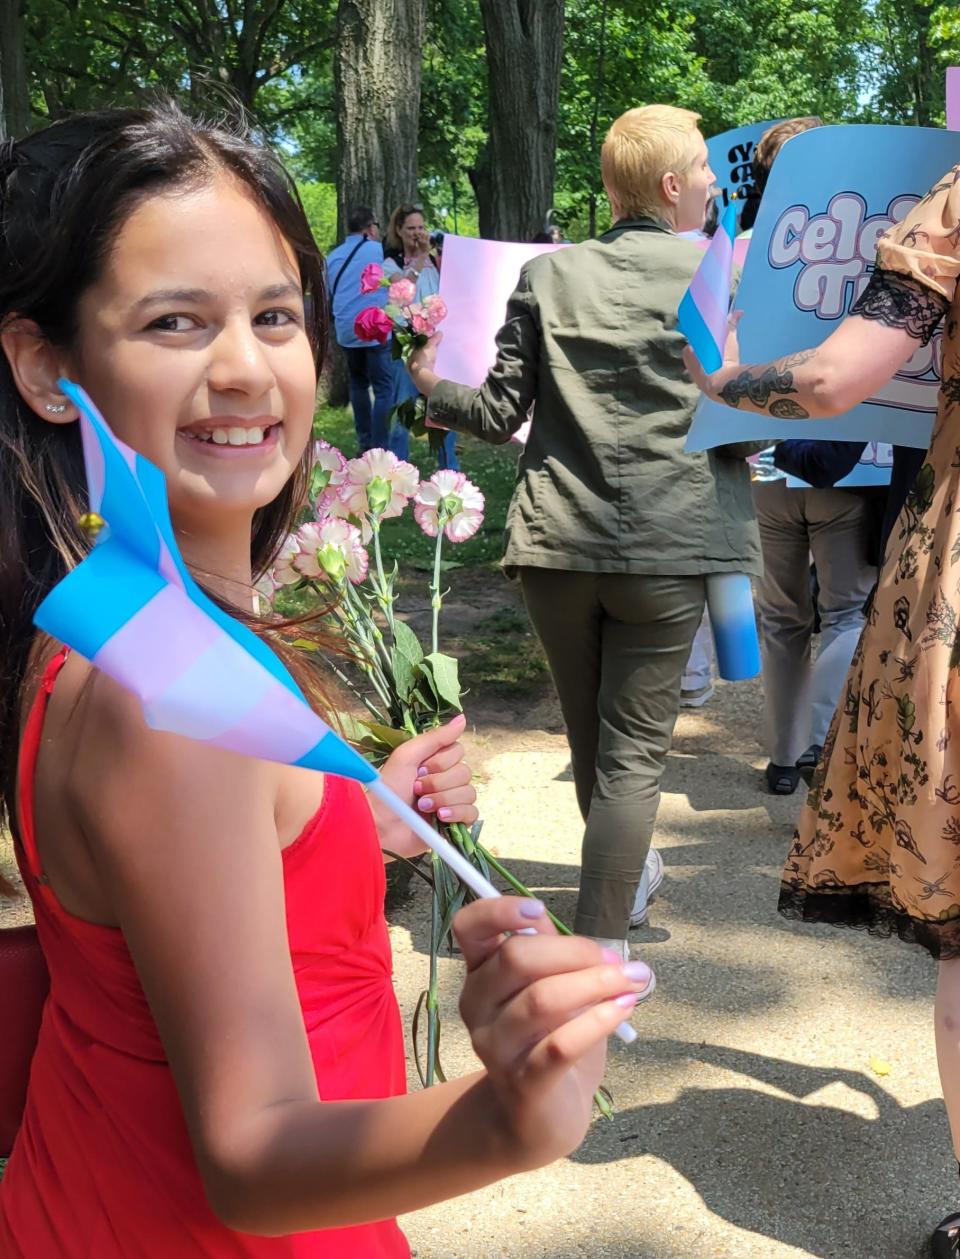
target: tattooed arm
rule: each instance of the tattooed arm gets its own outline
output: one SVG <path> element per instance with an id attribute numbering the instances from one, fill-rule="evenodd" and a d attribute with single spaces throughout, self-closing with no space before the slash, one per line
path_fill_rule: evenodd
<path id="1" fill-rule="evenodd" d="M 746 412 L 766 414 L 778 419 L 821 418 L 843 412 L 876 393 L 912 356 L 920 344 L 928 343 L 948 306 L 945 298 L 909 277 L 879 269 L 847 318 L 819 347 L 790 354 L 769 363 L 745 366 L 740 363 L 735 328 L 728 339 L 723 367 L 711 375 L 705 375 L 689 347 L 683 355 L 690 375 L 707 397 Z"/>

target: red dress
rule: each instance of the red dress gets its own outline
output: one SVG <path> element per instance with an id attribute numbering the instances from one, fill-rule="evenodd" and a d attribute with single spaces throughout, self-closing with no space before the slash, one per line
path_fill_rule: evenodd
<path id="1" fill-rule="evenodd" d="M 46 703 L 66 654 L 59 655 L 48 668 L 25 730 L 20 759 L 20 865 L 33 902 L 51 983 L 33 1063 L 24 1119 L 0 1187 L 0 1259 L 406 1259 L 411 1252 L 395 1221 L 269 1238 L 239 1234 L 221 1223 L 207 1204 L 170 1068 L 121 931 L 83 921 L 62 909 L 42 875 L 33 828 L 33 779 Z M 406 1091 L 402 1027 L 391 981 L 391 953 L 383 911 L 384 871 L 375 829 L 363 792 L 355 783 L 327 775 L 320 810 L 283 854 L 287 926 L 292 961 L 321 1099 L 379 1099 Z"/>

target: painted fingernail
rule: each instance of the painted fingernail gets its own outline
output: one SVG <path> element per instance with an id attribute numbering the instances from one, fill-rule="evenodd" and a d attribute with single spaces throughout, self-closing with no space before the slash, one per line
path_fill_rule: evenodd
<path id="1" fill-rule="evenodd" d="M 638 998 L 636 993 L 628 993 L 620 996 L 615 999 L 615 1004 L 624 1009 L 632 1009 L 637 1003 Z"/>
<path id="2" fill-rule="evenodd" d="M 420 778 L 426 777 L 429 771 L 426 766 L 420 766 L 417 771 L 417 777 Z"/>
<path id="3" fill-rule="evenodd" d="M 418 796 L 422 794 L 425 789 L 425 785 L 419 780 L 415 780 L 413 787 L 414 794 Z"/>
<path id="4" fill-rule="evenodd" d="M 526 918 L 531 919 L 536 919 L 542 916 L 545 911 L 545 906 L 542 901 L 535 899 L 520 899 L 518 907 L 521 915 Z"/>
<path id="5" fill-rule="evenodd" d="M 434 802 L 432 798 L 428 796 L 426 796 L 419 799 L 418 806 L 421 811 L 428 812 L 432 811 L 434 806 Z"/>
<path id="6" fill-rule="evenodd" d="M 437 816 L 442 820 L 449 820 L 452 816 L 452 809 L 446 807 L 442 807 L 437 812 Z"/>
<path id="7" fill-rule="evenodd" d="M 649 982 L 651 971 L 648 965 L 641 961 L 635 961 L 627 963 L 623 967 L 623 975 L 632 982 L 639 983 L 644 983 Z"/>
<path id="8" fill-rule="evenodd" d="M 603 948 L 602 953 L 603 961 L 609 964 L 617 964 L 622 963 L 622 954 L 614 949 L 608 948 Z"/>

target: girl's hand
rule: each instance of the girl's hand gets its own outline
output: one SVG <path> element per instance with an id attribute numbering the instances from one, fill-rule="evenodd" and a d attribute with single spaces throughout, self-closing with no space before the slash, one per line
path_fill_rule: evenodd
<path id="1" fill-rule="evenodd" d="M 709 375 L 705 373 L 698 359 L 688 344 L 683 351 L 683 360 L 689 374 L 694 383 L 706 396 L 715 401 L 722 402 L 718 391 L 740 366 L 740 355 L 737 329 L 744 311 L 734 311 L 730 315 L 726 340 L 724 348 L 724 360 L 721 368 Z"/>
<path id="2" fill-rule="evenodd" d="M 472 783 L 472 771 L 464 759 L 465 751 L 459 740 L 467 721 L 461 713 L 445 724 L 409 740 L 394 751 L 381 768 L 381 777 L 400 797 L 426 815 L 435 815 L 442 823 L 461 823 L 471 827 L 479 815 L 475 805 L 476 793 Z M 371 796 L 370 803 L 383 848 L 407 858 L 425 851 L 425 845 L 377 797 Z"/>
<path id="3" fill-rule="evenodd" d="M 499 1113 L 496 1118 L 508 1144 L 508 1152 L 529 1168 L 572 1153 L 581 1142 L 592 1119 L 593 1095 L 603 1079 L 607 1039 L 651 983 L 652 975 L 644 963 L 626 963 L 587 938 L 559 936 L 540 902 L 508 897 L 473 902 L 457 914 L 452 925 L 468 968 L 459 1008 L 476 1052 L 486 1068 Z M 533 926 L 538 934 L 504 936 Z"/>

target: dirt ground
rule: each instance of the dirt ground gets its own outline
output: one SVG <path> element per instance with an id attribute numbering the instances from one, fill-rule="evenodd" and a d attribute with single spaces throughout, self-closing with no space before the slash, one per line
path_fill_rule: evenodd
<path id="1" fill-rule="evenodd" d="M 935 967 L 921 951 L 859 933 L 788 925 L 775 914 L 778 874 L 801 797 L 774 798 L 761 792 L 760 684 L 720 685 L 709 706 L 681 714 L 664 781 L 658 836 L 667 874 L 647 927 L 633 934 L 634 953 L 656 968 L 658 995 L 633 1018 L 641 1039 L 630 1049 L 612 1041 L 607 1082 L 618 1110 L 612 1122 L 598 1120 L 575 1157 L 403 1220 L 418 1259 L 684 1259 L 698 1255 L 751 1259 L 916 1259 L 929 1228 L 960 1201 L 939 1092 L 930 1021 Z M 510 588 L 467 573 L 455 586 L 447 612 L 473 692 L 466 700 L 487 842 L 562 918 L 573 918 L 581 831 L 558 710 Z M 407 1023 L 426 979 L 429 904 L 420 881 L 391 915 L 397 995 Z M 448 1074 L 471 1069 L 474 1061 L 454 1008 L 462 970 L 456 958 L 440 963 L 445 1009 L 443 1056 Z M 0 907 L 0 926 L 23 916 L 23 904 Z M 510 665 L 496 678 L 498 640 Z M 487 654 L 479 674 L 468 661 Z"/>

